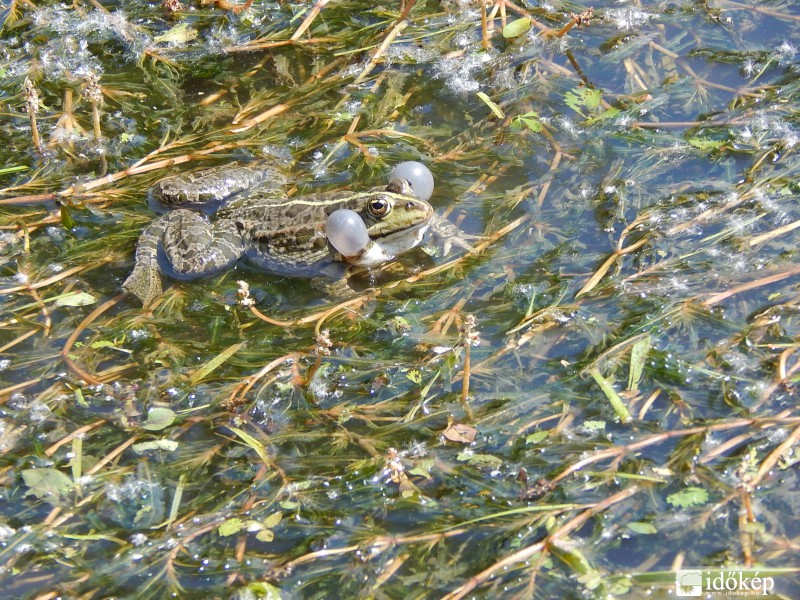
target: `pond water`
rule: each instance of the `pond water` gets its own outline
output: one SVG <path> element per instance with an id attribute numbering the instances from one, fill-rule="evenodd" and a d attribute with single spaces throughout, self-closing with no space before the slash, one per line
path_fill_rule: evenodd
<path id="1" fill-rule="evenodd" d="M 799 3 L 732 1 L 547 3 L 407 1 L 383 6 L 355 1 L 306 3 L 9 2 L 3 5 L 0 53 L 0 485 L 0 579 L 7 598 L 546 598 L 669 597 L 689 591 L 696 575 L 708 594 L 735 580 L 786 598 L 800 595 L 798 471 L 800 348 L 800 158 Z M 153 219 L 146 190 L 164 176 L 235 162 L 271 165 L 286 176 L 286 196 L 386 185 L 391 167 L 407 159 L 425 163 L 435 175 L 434 209 L 462 231 L 472 249 L 426 243 L 381 269 L 353 277 L 344 298 L 318 280 L 272 275 L 244 265 L 196 281 L 165 281 L 164 293 L 150 308 L 122 291 L 140 234 Z"/>

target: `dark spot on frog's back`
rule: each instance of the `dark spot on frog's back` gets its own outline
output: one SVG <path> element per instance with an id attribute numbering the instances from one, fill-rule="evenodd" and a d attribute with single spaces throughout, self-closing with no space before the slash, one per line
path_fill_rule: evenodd
<path id="1" fill-rule="evenodd" d="M 287 207 L 284 212 L 285 216 L 289 218 L 295 218 L 302 214 L 302 213 L 306 211 L 307 207 L 299 204 L 295 204 Z"/>

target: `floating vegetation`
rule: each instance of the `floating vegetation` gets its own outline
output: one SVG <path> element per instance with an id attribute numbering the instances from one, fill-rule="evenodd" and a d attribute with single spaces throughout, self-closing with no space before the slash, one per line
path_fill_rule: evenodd
<path id="1" fill-rule="evenodd" d="M 406 0 L 392 5 L 358 2 L 44 2 L 17 0 L 0 7 L 0 124 L 4 140 L 0 173 L 0 548 L 4 597 L 461 598 L 545 598 L 672 597 L 678 569 L 701 569 L 708 580 L 771 578 L 774 597 L 798 597 L 800 334 L 800 79 L 797 60 L 800 6 L 789 1 L 531 3 Z M 286 176 L 285 197 L 387 185 L 393 167 L 407 160 L 426 164 L 437 183 L 430 201 L 446 228 L 461 229 L 470 249 L 426 243 L 382 267 L 354 277 L 344 299 L 312 279 L 272 275 L 242 264 L 195 281 L 173 281 L 147 309 L 121 288 L 132 269 L 137 238 L 155 218 L 146 191 L 166 176 L 226 165 L 267 163 Z"/>

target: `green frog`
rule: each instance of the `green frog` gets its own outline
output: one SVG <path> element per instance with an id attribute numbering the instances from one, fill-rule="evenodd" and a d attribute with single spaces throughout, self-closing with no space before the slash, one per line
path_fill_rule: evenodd
<path id="1" fill-rule="evenodd" d="M 387 187 L 361 192 L 343 191 L 288 198 L 280 191 L 286 181 L 278 171 L 266 167 L 230 166 L 165 179 L 155 185 L 149 195 L 151 207 L 168 210 L 144 230 L 138 241 L 134 269 L 123 285 L 124 289 L 140 298 L 146 308 L 162 294 L 161 273 L 175 279 L 194 279 L 230 268 L 242 258 L 255 266 L 277 274 L 304 276 L 331 275 L 339 264 L 374 267 L 419 244 L 435 215 L 429 203 L 415 196 L 408 181 L 395 179 Z M 369 239 L 363 249 L 352 256 L 344 256 L 331 245 L 325 230 L 328 217 L 340 208 L 355 211 L 365 223 Z"/>

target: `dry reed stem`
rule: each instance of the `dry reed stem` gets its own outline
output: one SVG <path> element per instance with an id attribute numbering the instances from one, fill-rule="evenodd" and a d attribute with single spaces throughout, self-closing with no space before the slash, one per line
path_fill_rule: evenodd
<path id="1" fill-rule="evenodd" d="M 232 133 L 241 133 L 249 130 L 259 125 L 265 121 L 284 112 L 289 109 L 289 104 L 278 104 L 263 112 L 242 122 L 240 126 L 236 127 L 232 127 L 229 131 Z"/>
<path id="2" fill-rule="evenodd" d="M 33 329 L 19 336 L 1 347 L 0 348 L 0 353 L 4 352 L 28 338 L 38 333 L 39 330 Z M 6 326 L 6 323 L 2 324 Z"/>
<path id="3" fill-rule="evenodd" d="M 751 248 L 763 242 L 771 240 L 777 237 L 800 227 L 800 220 L 798 220 L 760 235 L 752 237 L 748 241 L 748 243 Z"/>
<path id="4" fill-rule="evenodd" d="M 61 351 L 62 359 L 71 371 L 81 378 L 89 383 L 96 385 L 103 383 L 100 379 L 86 372 L 75 363 L 69 355 L 73 345 L 82 332 L 99 316 L 107 310 L 115 305 L 125 297 L 127 293 L 123 292 L 95 308 L 78 326 L 69 337 L 65 343 Z"/>
<path id="5" fill-rule="evenodd" d="M 76 273 L 93 269 L 109 263 L 113 259 L 108 259 L 74 267 L 61 272 L 44 280 L 40 280 L 33 284 L 18 286 L 11 288 L 0 289 L 0 294 L 7 294 L 34 289 L 38 289 L 45 287 L 68 277 Z"/>
<path id="6" fill-rule="evenodd" d="M 373 52 L 367 64 L 359 75 L 354 79 L 353 84 L 356 85 L 362 82 L 378 64 L 378 62 L 394 40 L 408 25 L 408 21 L 403 20 L 396 23 L 390 30 L 382 42 Z"/>
<path id="7" fill-rule="evenodd" d="M 295 32 L 291 37 L 291 41 L 297 40 L 304 34 L 321 11 L 328 3 L 329 0 L 317 0 L 303 21 Z"/>
<path id="8" fill-rule="evenodd" d="M 487 23 L 486 0 L 479 0 L 481 9 L 481 31 L 482 47 L 483 51 L 488 51 L 490 47 L 489 35 Z"/>
<path id="9" fill-rule="evenodd" d="M 751 489 L 757 489 L 765 477 L 770 473 L 777 463 L 784 455 L 788 455 L 789 451 L 800 441 L 800 426 L 793 430 L 791 434 L 766 457 L 762 462 L 754 478 L 748 482 Z"/>
<path id="10" fill-rule="evenodd" d="M 292 363 L 296 363 L 300 355 L 297 353 L 290 353 L 273 360 L 259 371 L 253 375 L 249 376 L 238 384 L 236 386 L 227 399 L 222 402 L 222 407 L 229 410 L 242 404 L 246 395 L 258 381 L 274 369 L 287 362 Z"/>
<path id="11" fill-rule="evenodd" d="M 717 293 L 712 295 L 702 302 L 703 305 L 710 307 L 739 293 L 751 290 L 780 281 L 787 278 L 800 275 L 800 265 L 785 271 L 781 272 L 739 285 L 722 292 Z"/>
<path id="12" fill-rule="evenodd" d="M 251 312 L 260 319 L 270 324 L 282 327 L 291 327 L 316 322 L 316 333 L 319 333 L 322 322 L 331 316 L 351 306 L 357 305 L 379 294 L 379 290 L 374 294 L 366 294 L 343 302 L 331 308 L 289 321 L 280 320 L 272 318 L 264 314 L 252 305 L 250 308 Z"/>
<path id="13" fill-rule="evenodd" d="M 94 429 L 107 422 L 106 420 L 102 419 L 91 423 L 87 424 L 71 432 L 53 444 L 45 450 L 45 456 L 50 457 L 63 445 L 71 442 L 78 437 L 86 434 L 93 429 Z"/>
<path id="14" fill-rule="evenodd" d="M 261 51 L 274 48 L 286 46 L 298 46 L 313 45 L 338 42 L 339 40 L 333 37 L 320 37 L 318 38 L 311 38 L 303 40 L 286 40 L 264 41 L 255 40 L 239 46 L 231 46 L 223 48 L 223 52 L 227 54 Z"/>

